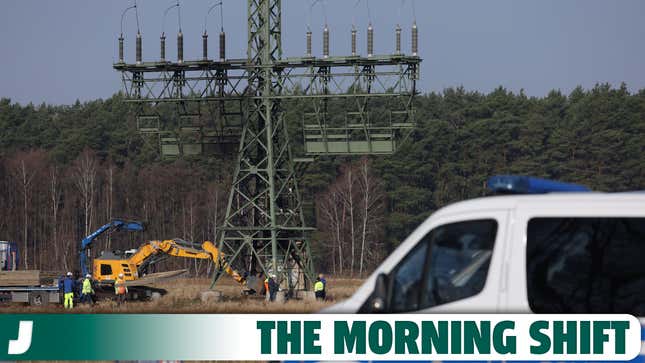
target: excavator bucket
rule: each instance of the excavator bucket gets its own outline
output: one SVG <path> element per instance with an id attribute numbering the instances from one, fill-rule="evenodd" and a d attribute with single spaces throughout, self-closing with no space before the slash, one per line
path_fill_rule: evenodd
<path id="1" fill-rule="evenodd" d="M 264 288 L 264 284 L 262 279 L 258 277 L 254 276 L 249 276 L 246 281 L 246 285 L 249 290 L 252 290 L 256 292 L 254 293 L 261 293 Z"/>

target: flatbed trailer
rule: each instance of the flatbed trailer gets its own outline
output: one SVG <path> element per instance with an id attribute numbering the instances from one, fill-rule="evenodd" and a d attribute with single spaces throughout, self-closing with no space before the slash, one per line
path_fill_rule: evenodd
<path id="1" fill-rule="evenodd" d="M 4 302 L 27 303 L 33 306 L 43 306 L 53 303 L 60 303 L 58 284 L 58 280 L 51 276 L 61 276 L 57 273 L 45 272 L 44 273 L 39 270 L 21 270 L 17 267 L 20 260 L 18 245 L 14 242 L 4 241 L 0 241 L 0 302 Z"/>
<path id="2" fill-rule="evenodd" d="M 19 303 L 27 303 L 32 306 L 45 306 L 49 304 L 56 304 L 60 303 L 59 290 L 56 286 L 12 286 L 10 287 L 0 287 L 0 301 Z"/>

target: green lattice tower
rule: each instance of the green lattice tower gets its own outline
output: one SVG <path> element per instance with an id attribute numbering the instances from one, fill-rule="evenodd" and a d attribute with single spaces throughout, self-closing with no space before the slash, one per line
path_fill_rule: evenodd
<path id="1" fill-rule="evenodd" d="M 219 247 L 226 254 L 228 259 L 242 261 L 246 270 L 251 274 L 263 273 L 277 275 L 280 282 L 291 290 L 299 287 L 307 289 L 312 283 L 313 271 L 306 232 L 310 229 L 305 226 L 301 200 L 289 143 L 289 137 L 279 96 L 283 94 L 283 82 L 281 72 L 275 68 L 275 63 L 282 58 L 281 31 L 281 0 L 248 0 L 248 96 L 254 96 L 248 99 L 243 118 L 244 122 L 239 151 Z M 220 276 L 221 272 L 214 276 L 213 285 Z"/>

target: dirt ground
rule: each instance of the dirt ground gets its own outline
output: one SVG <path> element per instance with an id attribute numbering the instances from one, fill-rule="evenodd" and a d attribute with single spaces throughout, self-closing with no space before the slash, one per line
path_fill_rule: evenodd
<path id="1" fill-rule="evenodd" d="M 327 289 L 328 300 L 324 302 L 307 302 L 299 300 L 290 300 L 283 303 L 267 303 L 262 296 L 243 296 L 239 285 L 229 279 L 223 279 L 218 283 L 217 290 L 221 291 L 224 297 L 222 301 L 205 303 L 200 300 L 200 293 L 209 290 L 211 280 L 195 278 L 178 278 L 155 285 L 169 292 L 156 301 L 142 302 L 129 302 L 120 307 L 111 301 L 101 301 L 92 306 L 76 304 L 71 313 L 197 313 L 201 314 L 242 313 L 313 313 L 351 296 L 356 289 L 362 284 L 363 280 L 355 279 L 328 278 Z M 66 313 L 61 304 L 54 304 L 44 307 L 32 307 L 21 304 L 0 305 L 0 313 Z"/>

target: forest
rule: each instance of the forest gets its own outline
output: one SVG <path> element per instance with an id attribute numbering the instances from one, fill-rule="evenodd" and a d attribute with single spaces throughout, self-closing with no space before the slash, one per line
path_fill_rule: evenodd
<path id="1" fill-rule="evenodd" d="M 317 228 L 311 242 L 317 270 L 356 277 L 368 273 L 433 211 L 455 201 L 484 196 L 486 178 L 495 174 L 524 174 L 583 184 L 599 191 L 612 192 L 645 189 L 645 89 L 631 93 L 625 85 L 600 84 L 588 90 L 577 88 L 568 94 L 555 90 L 543 97 L 531 97 L 499 87 L 488 94 L 455 87 L 416 97 L 417 127 L 395 155 L 372 157 L 320 157 L 301 172 L 300 181 L 308 224 Z M 1 98 L 0 104 L 0 239 L 19 242 L 22 268 L 60 271 L 78 269 L 78 244 L 83 237 L 114 217 L 145 221 L 146 231 L 132 234 L 122 232 L 101 238 L 96 244 L 106 250 L 135 248 L 146 240 L 178 238 L 195 241 L 214 240 L 225 212 L 234 155 L 222 155 L 165 161 L 138 136 L 132 111 L 120 93 L 109 98 L 68 105 L 23 105 Z M 173 261 L 178 267 L 189 268 L 193 274 L 207 274 L 209 266 L 192 261 Z M 299 104 L 288 104 L 287 117 L 297 117 Z M 298 130 L 292 130 L 294 149 L 299 149 Z M 297 128 L 297 119 L 288 122 Z"/>

